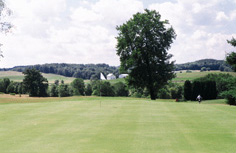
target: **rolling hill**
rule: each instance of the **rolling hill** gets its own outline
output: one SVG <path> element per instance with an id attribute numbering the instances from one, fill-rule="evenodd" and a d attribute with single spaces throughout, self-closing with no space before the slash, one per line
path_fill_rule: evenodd
<path id="1" fill-rule="evenodd" d="M 20 82 L 23 80 L 24 76 L 22 72 L 10 71 L 0 71 L 0 79 L 7 78 L 9 78 L 11 81 Z M 67 77 L 59 75 L 53 74 L 48 74 L 42 73 L 42 74 L 49 82 L 50 83 L 54 83 L 55 80 L 64 80 L 65 83 L 69 83 L 73 81 L 76 78 L 71 77 Z"/>
<path id="2" fill-rule="evenodd" d="M 112 73 L 117 77 L 119 76 L 119 67 L 111 66 L 107 64 L 71 64 L 59 63 L 55 63 L 53 64 L 34 65 L 22 66 L 17 66 L 12 68 L 4 69 L 0 69 L 0 71 L 13 71 L 22 72 L 26 69 L 30 68 L 34 68 L 38 70 L 43 73 L 61 75 L 67 77 L 81 78 L 85 80 L 96 79 L 94 78 L 99 79 L 101 71 L 106 77 L 107 74 Z M 212 70 L 217 71 L 217 70 L 229 72 L 233 70 L 222 60 L 208 59 L 202 59 L 204 60 L 200 60 L 183 64 L 175 64 L 175 71 L 190 70 L 200 70 L 205 67 L 208 70 Z"/>
<path id="3" fill-rule="evenodd" d="M 187 73 L 186 71 L 182 71 L 181 74 L 179 70 L 176 74 L 176 78 L 175 78 L 172 80 L 173 82 L 182 84 L 186 81 L 184 80 L 190 80 L 190 81 L 195 79 L 198 78 L 205 76 L 208 74 L 213 73 L 228 73 L 236 77 L 236 73 L 234 72 L 229 72 L 211 71 L 207 71 L 203 72 L 197 71 L 191 71 L 191 73 Z M 21 82 L 23 80 L 24 76 L 22 73 L 23 72 L 9 71 L 0 71 L 0 79 L 7 78 L 8 78 L 13 81 L 17 82 Z M 44 77 L 48 79 L 49 83 L 54 83 L 55 80 L 64 80 L 65 83 L 70 83 L 76 78 L 72 77 L 67 77 L 60 75 L 52 74 L 48 74 L 42 73 Z M 118 79 L 114 80 L 110 80 L 108 81 L 112 84 L 119 82 L 119 81 L 124 82 L 124 79 Z M 85 83 L 88 83 L 89 81 L 90 80 L 85 80 Z"/>
<path id="4" fill-rule="evenodd" d="M 228 71 L 228 72 L 233 70 L 231 68 L 229 65 L 228 66 L 224 60 L 207 59 L 206 59 L 201 59 L 203 60 L 197 60 L 199 61 L 192 62 L 181 64 L 177 64 L 175 65 L 176 69 L 176 71 L 183 70 L 201 70 L 204 66 L 206 69 L 213 70 Z"/>

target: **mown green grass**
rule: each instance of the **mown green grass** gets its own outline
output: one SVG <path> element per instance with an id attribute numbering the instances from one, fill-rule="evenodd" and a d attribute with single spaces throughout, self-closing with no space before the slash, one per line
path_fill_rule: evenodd
<path id="1" fill-rule="evenodd" d="M 172 153 L 234 153 L 236 150 L 236 107 L 225 105 L 213 105 L 215 101 L 210 101 L 209 104 L 199 104 L 195 102 L 185 102 L 177 103 L 172 100 L 163 100 L 151 101 L 146 99 L 126 98 L 77 97 L 61 98 L 47 98 L 9 97 L 5 95 L 0 96 L 0 143 L 0 153 L 6 153 L 10 152 L 19 153 L 23 153 L 27 152 L 32 153 L 55 153 L 59 152 L 76 153 L 122 153 L 126 152 L 133 153 L 166 153 L 164 152 Z"/>

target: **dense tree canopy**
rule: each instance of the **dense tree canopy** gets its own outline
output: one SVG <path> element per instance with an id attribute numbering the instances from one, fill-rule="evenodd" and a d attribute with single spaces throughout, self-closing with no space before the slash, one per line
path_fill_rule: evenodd
<path id="1" fill-rule="evenodd" d="M 167 51 L 172 43 L 176 36 L 173 28 L 169 26 L 169 22 L 167 20 L 161 21 L 161 15 L 155 11 L 151 11 L 146 9 L 144 13 L 138 13 L 134 15 L 131 19 L 122 25 L 117 27 L 119 33 L 117 39 L 118 42 L 117 47 L 117 53 L 120 57 L 121 66 L 120 70 L 129 71 L 128 84 L 135 87 L 147 88 L 149 92 L 152 100 L 156 99 L 157 92 L 162 86 L 166 84 L 168 80 L 172 79 L 174 76 L 173 69 L 174 71 L 174 63 L 169 61 L 172 55 L 168 54 Z"/>
<path id="2" fill-rule="evenodd" d="M 39 71 L 35 69 L 28 69 L 24 72 L 23 73 L 25 76 L 23 80 L 23 83 L 26 90 L 29 94 L 29 96 L 34 97 L 43 97 L 47 96 L 47 94 L 48 82 L 46 78 L 45 79 Z"/>
<path id="3" fill-rule="evenodd" d="M 227 63 L 231 65 L 233 68 L 235 72 L 236 70 L 236 52 L 233 52 L 229 54 L 228 55 L 226 58 Z M 231 38 L 233 39 L 227 41 L 228 43 L 235 47 L 236 47 L 236 39 L 235 38 Z"/>
<path id="4" fill-rule="evenodd" d="M 73 94 L 76 95 L 84 95 L 85 90 L 85 86 L 84 81 L 83 79 L 78 78 L 74 80 L 71 84 L 71 85 L 73 89 Z"/>

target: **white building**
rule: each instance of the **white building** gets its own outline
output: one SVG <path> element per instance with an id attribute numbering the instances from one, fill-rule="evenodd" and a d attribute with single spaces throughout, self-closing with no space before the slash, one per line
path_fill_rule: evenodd
<path id="1" fill-rule="evenodd" d="M 100 79 L 102 80 L 106 80 L 105 75 L 104 77 L 103 73 L 100 73 Z"/>
<path id="2" fill-rule="evenodd" d="M 116 76 L 113 74 L 111 73 L 107 75 L 107 80 L 111 80 L 116 79 Z"/>
<path id="3" fill-rule="evenodd" d="M 129 75 L 127 74 L 121 74 L 120 73 L 119 78 L 125 78 Z"/>

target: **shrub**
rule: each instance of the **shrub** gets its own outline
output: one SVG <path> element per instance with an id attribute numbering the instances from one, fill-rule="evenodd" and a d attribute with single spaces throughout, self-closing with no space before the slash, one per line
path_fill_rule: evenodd
<path id="1" fill-rule="evenodd" d="M 50 92 L 49 93 L 51 97 L 58 97 L 59 95 L 58 90 L 58 86 L 55 84 L 53 84 L 50 89 Z"/>
<path id="2" fill-rule="evenodd" d="M 100 93 L 101 81 L 97 80 L 91 80 L 92 91 L 92 95 L 96 96 L 100 96 Z"/>
<path id="3" fill-rule="evenodd" d="M 86 89 L 85 87 L 85 92 L 86 96 L 91 96 L 93 92 L 91 84 L 87 84 Z"/>
<path id="4" fill-rule="evenodd" d="M 141 88 L 136 88 L 130 87 L 130 96 L 133 97 L 138 98 L 142 98 L 143 96 L 143 89 Z"/>
<path id="5" fill-rule="evenodd" d="M 235 93 L 236 89 L 236 88 L 234 89 L 232 89 L 228 91 L 223 92 L 221 95 L 227 99 L 227 104 L 232 105 L 236 105 L 236 91 Z"/>
<path id="6" fill-rule="evenodd" d="M 192 94 L 192 85 L 190 81 L 188 80 L 186 80 L 184 84 L 184 98 L 187 100 L 191 100 Z"/>
<path id="7" fill-rule="evenodd" d="M 113 85 L 114 87 L 115 96 L 126 96 L 127 97 L 129 93 L 127 89 L 127 85 L 126 87 L 125 83 L 121 82 L 117 82 L 119 83 L 116 83 Z"/>
<path id="8" fill-rule="evenodd" d="M 75 79 L 71 84 L 71 86 L 73 90 L 73 95 L 84 95 L 85 89 L 85 85 L 83 79 L 79 78 Z"/>
<path id="9" fill-rule="evenodd" d="M 182 86 L 177 86 L 175 87 L 170 88 L 171 98 L 174 99 L 181 99 L 182 97 L 182 89 L 183 91 Z"/>
<path id="10" fill-rule="evenodd" d="M 7 93 L 7 87 L 8 87 L 10 83 L 10 79 L 8 78 L 4 78 L 4 79 L 0 81 L 0 92 Z"/>
<path id="11" fill-rule="evenodd" d="M 62 85 L 59 85 L 58 91 L 59 97 L 67 97 L 71 95 L 71 92 L 68 85 L 64 84 L 60 84 Z"/>
<path id="12" fill-rule="evenodd" d="M 171 95 L 168 89 L 164 88 L 161 88 L 158 93 L 157 96 L 158 98 L 163 99 L 171 99 Z"/>
<path id="13" fill-rule="evenodd" d="M 115 96 L 114 90 L 111 85 L 110 82 L 104 81 L 106 82 L 102 82 L 100 88 L 101 97 L 102 96 Z"/>

